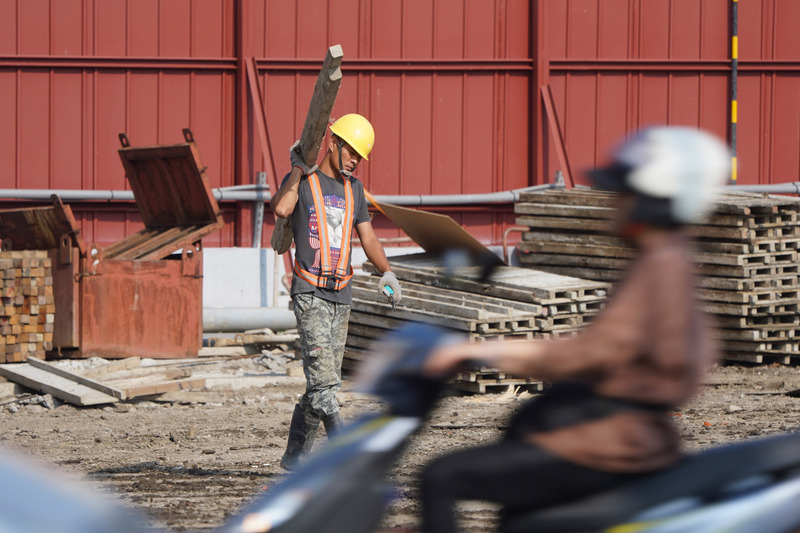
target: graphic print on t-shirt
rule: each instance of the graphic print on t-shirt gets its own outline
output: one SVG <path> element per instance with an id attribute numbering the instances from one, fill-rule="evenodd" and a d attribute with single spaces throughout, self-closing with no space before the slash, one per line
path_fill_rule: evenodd
<path id="1" fill-rule="evenodd" d="M 330 250 L 330 266 L 334 269 L 338 261 L 342 244 L 343 224 L 346 203 L 344 198 L 334 195 L 322 196 L 325 210 L 324 216 L 327 222 L 328 233 L 327 238 Z M 310 247 L 316 250 L 314 264 L 309 268 L 312 273 L 319 274 L 322 260 L 320 252 L 319 229 L 320 225 L 314 204 L 307 205 L 309 212 L 309 226 L 308 233 Z"/>

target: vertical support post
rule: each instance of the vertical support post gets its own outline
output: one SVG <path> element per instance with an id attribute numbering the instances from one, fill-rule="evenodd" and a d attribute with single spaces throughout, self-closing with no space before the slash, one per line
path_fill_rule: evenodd
<path id="1" fill-rule="evenodd" d="M 737 141 L 738 105 L 738 0 L 732 0 L 731 11 L 731 105 L 730 141 L 732 157 L 731 166 L 731 184 L 737 184 L 738 174 Z"/>
<path id="2" fill-rule="evenodd" d="M 531 40 L 532 59 L 534 63 L 531 84 L 532 135 L 531 158 L 531 167 L 533 174 L 530 185 L 539 185 L 547 182 L 546 171 L 546 157 L 547 119 L 544 105 L 538 88 L 550 85 L 550 66 L 547 45 L 547 8 L 548 0 L 536 0 L 532 3 Z"/>
<path id="3" fill-rule="evenodd" d="M 265 198 L 264 191 L 267 189 L 266 182 L 267 177 L 266 172 L 258 172 L 256 183 L 257 187 L 256 189 L 255 214 L 253 224 L 253 248 L 261 248 L 264 213 L 265 206 L 264 205 Z"/>
<path id="4" fill-rule="evenodd" d="M 250 16 L 250 8 L 251 0 L 234 0 L 234 28 L 235 50 L 237 65 L 235 91 L 235 100 L 234 167 L 234 185 L 242 185 L 249 181 L 252 169 L 249 146 L 251 137 L 249 131 L 247 57 L 252 55 Z M 237 208 L 235 222 L 236 228 L 234 239 L 235 246 L 244 246 L 248 232 L 246 230 L 249 225 L 250 213 L 247 209 Z"/>

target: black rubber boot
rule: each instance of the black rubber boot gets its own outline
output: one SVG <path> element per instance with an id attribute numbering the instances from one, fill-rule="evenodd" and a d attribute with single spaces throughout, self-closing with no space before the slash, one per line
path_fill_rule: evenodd
<path id="1" fill-rule="evenodd" d="M 308 454 L 312 447 L 320 424 L 320 419 L 314 415 L 305 411 L 298 405 L 296 404 L 290 425 L 289 433 L 286 450 L 280 462 L 280 466 L 286 470 L 291 471 L 295 469 L 301 457 Z"/>
<path id="2" fill-rule="evenodd" d="M 343 422 L 340 413 L 338 411 L 333 414 L 324 416 L 322 420 L 324 426 L 328 437 L 330 439 L 342 428 Z"/>

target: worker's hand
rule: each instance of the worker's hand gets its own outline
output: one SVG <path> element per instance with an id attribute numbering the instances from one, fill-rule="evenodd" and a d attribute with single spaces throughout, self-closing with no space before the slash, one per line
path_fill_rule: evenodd
<path id="1" fill-rule="evenodd" d="M 401 298 L 401 291 L 400 284 L 395 274 L 391 271 L 386 271 L 380 279 L 378 290 L 391 299 L 393 304 L 397 304 Z M 390 289 L 386 291 L 385 286 Z"/>
<path id="2" fill-rule="evenodd" d="M 300 142 L 298 139 L 290 148 L 290 159 L 292 167 L 300 168 L 304 175 L 309 175 L 315 172 L 319 167 L 316 165 L 309 167 L 304 161 L 301 154 Z"/>

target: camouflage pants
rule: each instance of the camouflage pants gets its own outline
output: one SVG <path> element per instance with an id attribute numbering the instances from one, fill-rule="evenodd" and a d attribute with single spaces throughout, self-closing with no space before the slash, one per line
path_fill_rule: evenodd
<path id="1" fill-rule="evenodd" d="M 340 409 L 335 396 L 341 387 L 341 369 L 351 305 L 334 303 L 316 297 L 309 293 L 294 295 L 293 302 L 301 346 L 304 371 L 306 378 L 306 391 L 298 403 L 302 409 L 320 418 L 337 413 Z"/>

